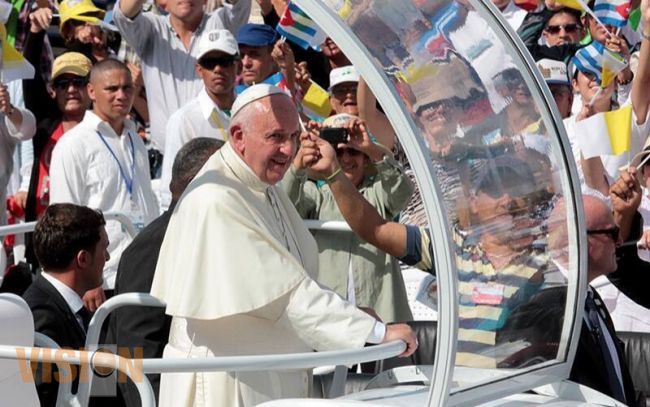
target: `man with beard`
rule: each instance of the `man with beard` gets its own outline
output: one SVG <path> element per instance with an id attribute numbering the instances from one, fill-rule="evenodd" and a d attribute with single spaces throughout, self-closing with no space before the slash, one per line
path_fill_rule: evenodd
<path id="1" fill-rule="evenodd" d="M 203 80 L 204 86 L 197 96 L 170 117 L 167 126 L 165 149 L 163 159 L 161 182 L 162 196 L 161 206 L 166 210 L 171 199 L 169 188 L 171 178 L 172 164 L 180 148 L 192 139 L 199 137 L 207 137 L 225 141 L 228 137 L 228 127 L 230 123 L 230 110 L 236 96 L 234 90 L 237 75 L 241 70 L 241 65 L 237 43 L 233 35 L 228 30 L 213 30 L 204 33 L 199 43 L 199 53 L 197 57 L 196 71 Z"/>

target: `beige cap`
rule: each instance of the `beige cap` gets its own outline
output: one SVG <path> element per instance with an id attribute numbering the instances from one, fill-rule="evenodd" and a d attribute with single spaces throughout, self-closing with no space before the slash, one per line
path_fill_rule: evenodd
<path id="1" fill-rule="evenodd" d="M 93 64 L 91 62 L 87 57 L 80 53 L 76 52 L 66 52 L 55 59 L 53 63 L 52 72 L 52 79 L 64 74 L 71 74 L 82 77 L 87 77 Z"/>

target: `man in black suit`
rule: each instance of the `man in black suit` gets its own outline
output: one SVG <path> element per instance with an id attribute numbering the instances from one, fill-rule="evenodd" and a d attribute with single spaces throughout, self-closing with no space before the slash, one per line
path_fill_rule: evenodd
<path id="1" fill-rule="evenodd" d="M 149 293 L 160 249 L 174 206 L 187 186 L 209 157 L 223 145 L 223 141 L 207 138 L 199 138 L 189 141 L 178 153 L 173 164 L 170 186 L 172 201 L 169 209 L 140 232 L 123 253 L 119 264 L 116 278 L 115 295 L 131 292 Z M 163 308 L 140 307 L 125 307 L 115 311 L 110 317 L 108 338 L 107 342 L 114 342 L 120 349 L 128 348 L 133 357 L 135 349 L 141 349 L 143 358 L 160 358 L 168 341 L 171 318 L 165 314 Z M 140 406 L 140 397 L 134 385 L 130 382 L 119 384 L 122 395 L 127 406 Z M 160 379 L 158 374 L 148 375 L 157 398 Z"/>
<path id="2" fill-rule="evenodd" d="M 105 263 L 109 257 L 107 249 L 109 242 L 104 226 L 105 221 L 101 213 L 85 207 L 71 204 L 56 204 L 48 207 L 36 226 L 34 234 L 34 249 L 43 271 L 23 295 L 33 314 L 35 330 L 50 337 L 62 347 L 76 349 L 84 348 L 90 315 L 84 307 L 82 297 L 87 290 L 101 286 L 103 280 L 102 271 Z M 43 375 L 39 370 L 35 376 L 39 398 L 42 406 L 55 406 L 57 397 L 58 383 L 47 375 Z M 77 381 L 73 382 L 73 392 L 76 391 Z M 77 373 L 74 369 L 73 377 Z"/>
<path id="3" fill-rule="evenodd" d="M 569 379 L 596 390 L 631 406 L 638 405 L 636 394 L 623 351 L 623 344 L 617 337 L 613 323 L 607 309 L 595 290 L 589 286 L 587 295 L 578 346 Z M 557 346 L 561 333 L 566 301 L 566 284 L 561 284 L 554 287 L 551 283 L 547 288 L 543 289 L 526 304 L 512 313 L 505 325 L 504 331 L 498 340 L 500 343 L 522 339 L 529 342 L 537 355 L 542 351 L 547 350 L 546 358 L 556 358 Z M 588 239 L 588 280 L 591 281 L 601 275 L 605 275 L 617 269 L 616 249 L 620 242 L 619 229 L 608 206 L 601 199 L 584 195 L 583 200 Z M 566 207 L 564 201 L 558 201 L 549 219 L 549 250 L 553 253 L 558 275 L 564 275 L 569 263 L 568 250 L 568 238 L 566 226 Z M 525 362 L 525 357 L 509 366 L 515 368 L 518 362 Z M 562 281 L 564 277 L 559 277 L 558 281 Z"/>

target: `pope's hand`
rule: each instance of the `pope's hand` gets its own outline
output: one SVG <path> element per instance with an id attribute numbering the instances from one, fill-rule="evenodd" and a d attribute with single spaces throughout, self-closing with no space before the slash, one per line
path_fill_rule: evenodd
<path id="1" fill-rule="evenodd" d="M 416 337 L 414 332 L 410 326 L 406 324 L 392 324 L 386 326 L 386 333 L 384 339 L 382 343 L 391 342 L 391 341 L 400 340 L 404 341 L 407 345 L 405 351 L 398 356 L 403 357 L 407 357 L 413 354 L 416 349 L 418 345 Z"/>

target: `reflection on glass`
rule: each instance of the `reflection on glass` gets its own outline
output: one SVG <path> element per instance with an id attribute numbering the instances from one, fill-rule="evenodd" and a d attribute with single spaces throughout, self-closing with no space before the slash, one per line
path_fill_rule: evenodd
<path id="1" fill-rule="evenodd" d="M 431 158 L 453 231 L 459 284 L 459 325 L 455 382 L 462 388 L 519 372 L 543 362 L 564 359 L 559 353 L 566 302 L 566 274 L 551 254 L 558 254 L 571 243 L 566 237 L 566 208 L 554 205 L 564 193 L 558 180 L 562 161 L 557 149 L 551 143 L 547 124 L 543 121 L 530 89 L 516 67 L 510 55 L 489 26 L 466 1 L 426 0 L 389 1 L 385 0 L 329 0 L 330 6 L 337 11 L 363 43 L 389 78 L 420 131 Z M 424 219 L 421 199 L 416 195 L 405 216 L 408 222 Z M 549 215 L 556 217 L 555 242 L 549 235 Z M 438 291 L 431 289 L 432 298 Z"/>

